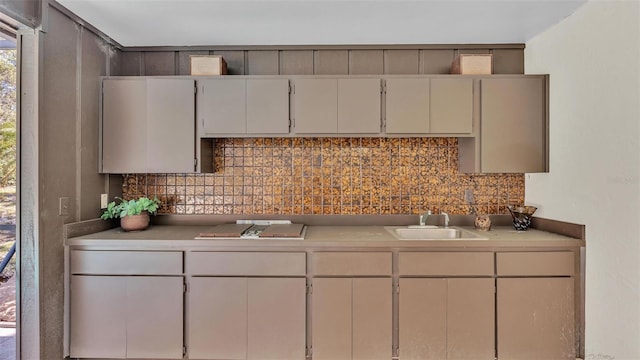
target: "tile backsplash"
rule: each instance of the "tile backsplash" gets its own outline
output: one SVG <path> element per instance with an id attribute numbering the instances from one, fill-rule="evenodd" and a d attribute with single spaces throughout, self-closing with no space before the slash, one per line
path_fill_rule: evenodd
<path id="1" fill-rule="evenodd" d="M 429 209 L 437 213 L 443 211 L 452 214 L 472 214 L 474 207 L 479 213 L 508 214 L 507 204 L 524 203 L 524 174 L 462 174 L 458 172 L 458 138 L 230 138 L 216 140 L 214 147 L 214 164 L 217 172 L 210 174 L 143 174 L 125 175 L 122 194 L 125 199 L 141 195 L 157 196 L 163 203 L 159 212 L 165 214 L 415 214 Z M 468 203 L 464 192 L 472 193 L 473 201 Z"/>

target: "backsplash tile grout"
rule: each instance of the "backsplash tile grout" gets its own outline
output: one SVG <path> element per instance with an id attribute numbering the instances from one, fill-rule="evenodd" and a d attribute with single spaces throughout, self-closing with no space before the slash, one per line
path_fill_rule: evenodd
<path id="1" fill-rule="evenodd" d="M 159 212 L 165 214 L 415 214 L 429 209 L 436 213 L 443 211 L 453 214 L 471 214 L 474 207 L 481 213 L 507 214 L 507 204 L 524 203 L 524 174 L 458 174 L 458 138 L 236 138 L 231 139 L 217 139 L 214 146 L 214 165 L 217 170 L 215 174 L 144 174 L 124 175 L 123 194 L 125 199 L 141 195 L 158 196 L 163 203 Z M 467 205 L 464 195 L 466 189 L 473 190 L 474 202 Z"/>

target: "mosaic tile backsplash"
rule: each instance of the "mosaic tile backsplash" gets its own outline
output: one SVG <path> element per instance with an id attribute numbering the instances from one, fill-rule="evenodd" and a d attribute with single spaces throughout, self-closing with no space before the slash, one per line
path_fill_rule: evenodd
<path id="1" fill-rule="evenodd" d="M 216 140 L 214 147 L 214 161 L 216 172 L 212 174 L 146 174 L 124 175 L 123 194 L 125 199 L 142 195 L 157 196 L 163 203 L 158 213 L 169 214 L 389 214 L 417 214 L 429 209 L 437 214 L 442 211 L 452 214 L 471 214 L 475 211 L 486 214 L 508 214 L 507 204 L 524 203 L 524 174 L 458 174 L 458 138 L 232 138 Z M 473 197 L 472 203 L 465 202 L 465 190 L 471 190 Z"/>

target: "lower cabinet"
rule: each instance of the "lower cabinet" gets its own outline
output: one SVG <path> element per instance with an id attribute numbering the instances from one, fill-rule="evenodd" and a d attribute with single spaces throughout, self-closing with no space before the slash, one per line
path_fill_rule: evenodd
<path id="1" fill-rule="evenodd" d="M 495 285 L 493 278 L 400 278 L 399 283 L 399 359 L 414 359 L 418 360 L 435 359 L 494 359 L 495 355 L 494 297 Z"/>
<path id="2" fill-rule="evenodd" d="M 314 278 L 312 296 L 312 337 L 313 351 L 312 356 L 314 360 L 328 359 L 332 360 L 351 359 L 375 360 L 380 359 L 390 360 L 392 356 L 392 278 Z"/>
<path id="3" fill-rule="evenodd" d="M 576 327 L 575 310 L 576 306 L 574 294 L 575 284 L 575 254 L 567 251 L 553 251 L 549 252 L 513 252 L 497 253 L 497 359 L 532 359 L 567 360 L 576 358 Z"/>
<path id="4" fill-rule="evenodd" d="M 143 276 L 111 276 L 71 275 L 70 291 L 70 358 L 130 358 L 181 359 L 183 355 L 183 277 Z"/>
<path id="5" fill-rule="evenodd" d="M 306 305 L 306 278 L 211 277 L 191 277 L 189 286 L 188 349 L 189 359 L 305 359 Z"/>

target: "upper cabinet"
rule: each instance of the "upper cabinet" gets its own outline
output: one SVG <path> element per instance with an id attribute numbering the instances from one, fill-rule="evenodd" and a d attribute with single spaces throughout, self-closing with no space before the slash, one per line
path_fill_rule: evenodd
<path id="1" fill-rule="evenodd" d="M 480 79 L 481 89 L 481 117 L 480 172 L 542 172 L 547 171 L 547 143 L 545 79 L 542 77 L 519 78 L 493 79 Z"/>
<path id="2" fill-rule="evenodd" d="M 222 78 L 201 80 L 198 81 L 198 115 L 200 130 L 200 137 L 239 136 L 247 134 L 289 134 L 289 80 L 280 78 L 262 78 L 254 79 L 227 77 Z"/>
<path id="3" fill-rule="evenodd" d="M 473 79 L 456 77 L 435 77 L 433 78 L 390 78 L 386 80 L 386 134 L 471 134 L 473 130 Z"/>
<path id="4" fill-rule="evenodd" d="M 450 75 L 421 75 L 337 76 L 237 76 L 168 78 L 164 77 L 117 77 L 103 79 L 102 146 L 101 173 L 180 173 L 212 171 L 212 139 L 220 137 L 387 136 L 451 136 L 459 138 L 459 171 L 469 173 L 527 173 L 548 171 L 548 75 L 492 75 L 472 76 Z"/>
<path id="5" fill-rule="evenodd" d="M 480 96 L 479 102 L 480 106 L 478 120 L 479 132 L 474 138 L 459 138 L 459 171 L 470 173 L 531 173 L 548 171 L 548 94 L 547 89 L 548 75 L 519 75 L 515 76 L 483 77 L 477 80 Z"/>
<path id="6" fill-rule="evenodd" d="M 380 79 L 363 78 L 359 79 L 339 78 L 304 78 L 295 80 L 294 104 L 295 110 L 295 126 L 294 130 L 296 134 L 378 134 L 381 129 L 380 105 L 381 101 L 381 83 Z"/>
<path id="7" fill-rule="evenodd" d="M 195 136 L 195 81 L 190 79 L 145 78 L 128 78 L 124 79 L 103 79 L 103 89 L 101 126 L 102 136 L 102 156 L 101 173 L 119 173 L 172 172 L 187 173 L 196 171 Z"/>

